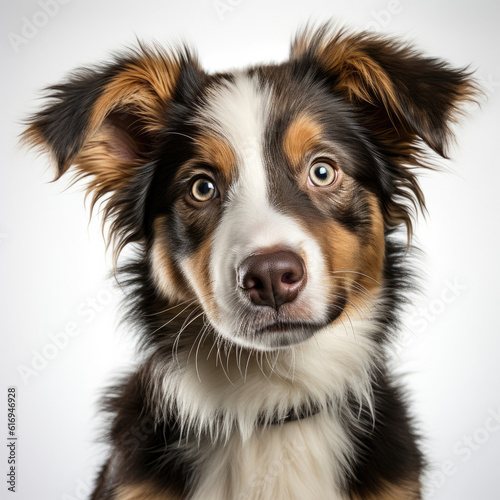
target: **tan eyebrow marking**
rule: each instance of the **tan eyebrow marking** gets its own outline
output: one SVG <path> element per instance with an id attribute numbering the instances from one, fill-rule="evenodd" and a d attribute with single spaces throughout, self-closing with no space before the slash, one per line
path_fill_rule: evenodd
<path id="1" fill-rule="evenodd" d="M 226 182 L 230 181 L 232 172 L 236 164 L 236 158 L 233 149 L 226 142 L 221 139 L 211 135 L 201 135 L 196 138 L 197 150 L 197 157 L 198 159 L 211 165 L 218 169 L 223 176 Z"/>
<path id="2" fill-rule="evenodd" d="M 284 136 L 283 143 L 283 149 L 291 165 L 295 168 L 299 168 L 301 162 L 306 153 L 314 147 L 319 145 L 321 140 L 322 128 L 314 119 L 307 115 L 303 114 L 294 119 L 289 126 Z"/>

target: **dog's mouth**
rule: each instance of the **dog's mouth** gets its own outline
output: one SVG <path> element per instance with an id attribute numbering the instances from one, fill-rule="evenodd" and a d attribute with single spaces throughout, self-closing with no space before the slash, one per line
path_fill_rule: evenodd
<path id="1" fill-rule="evenodd" d="M 336 303 L 330 305 L 327 316 L 320 321 L 315 321 L 311 318 L 297 319 L 293 319 L 284 317 L 272 318 L 267 318 L 267 321 L 254 315 L 259 313 L 254 313 L 248 320 L 246 327 L 240 330 L 240 335 L 244 332 L 245 339 L 251 342 L 254 347 L 260 347 L 266 349 L 274 349 L 298 344 L 307 340 L 313 336 L 319 331 L 331 324 L 342 314 L 345 304 L 340 304 Z"/>
<path id="2" fill-rule="evenodd" d="M 321 324 L 301 322 L 276 322 L 260 328 L 254 331 L 252 337 L 252 342 L 256 347 L 260 347 L 268 349 L 274 349 L 299 344 L 310 338 L 318 331 L 327 325 Z"/>
<path id="3" fill-rule="evenodd" d="M 278 321 L 259 328 L 255 330 L 255 335 L 259 335 L 267 333 L 283 333 L 287 332 L 291 330 L 299 329 L 308 330 L 313 329 L 317 329 L 317 325 L 309 324 L 311 323 L 289 321 L 291 322 L 283 321 Z"/>

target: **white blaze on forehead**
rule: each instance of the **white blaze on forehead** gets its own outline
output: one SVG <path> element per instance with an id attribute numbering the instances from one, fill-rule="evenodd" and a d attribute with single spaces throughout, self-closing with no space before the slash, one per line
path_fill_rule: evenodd
<path id="1" fill-rule="evenodd" d="M 195 121 L 207 127 L 231 145 L 236 157 L 238 166 L 238 185 L 244 182 L 247 187 L 246 191 L 252 192 L 254 199 L 265 202 L 267 189 L 265 171 L 262 159 L 262 154 L 266 122 L 270 112 L 271 104 L 271 92 L 269 88 L 262 87 L 256 79 L 242 73 L 236 73 L 234 82 L 225 82 L 221 85 L 209 91 L 206 106 L 199 110 L 203 115 Z"/>
<path id="2" fill-rule="evenodd" d="M 268 203 L 268 186 L 263 154 L 266 126 L 271 110 L 272 90 L 263 86 L 255 78 L 242 73 L 237 73 L 234 82 L 226 82 L 222 85 L 211 90 L 201 118 L 197 120 L 207 126 L 231 146 L 236 156 L 237 168 L 233 183 L 228 194 L 228 202 L 225 208 L 225 213 L 215 240 L 219 243 L 227 242 L 227 231 L 239 233 L 238 240 L 245 234 L 257 247 L 265 243 L 261 241 L 266 234 L 271 234 L 270 218 L 277 213 Z"/>
<path id="3" fill-rule="evenodd" d="M 264 150 L 266 138 L 266 130 L 272 110 L 272 89 L 259 83 L 257 79 L 244 73 L 237 73 L 233 82 L 226 82 L 210 90 L 196 123 L 209 129 L 230 145 L 236 155 L 237 167 L 233 182 L 226 194 L 226 205 L 214 237 L 213 250 L 211 256 L 211 275 L 216 301 L 223 314 L 225 325 L 218 324 L 222 334 L 230 329 L 230 323 L 237 323 L 235 303 L 237 296 L 235 273 L 239 264 L 251 254 L 275 246 L 286 247 L 304 254 L 308 269 L 308 284 L 302 294 L 313 302 L 318 299 L 317 305 L 312 306 L 318 320 L 325 311 L 324 299 L 316 297 L 312 290 L 321 290 L 323 262 L 319 246 L 310 235 L 306 234 L 294 218 L 281 212 L 270 203 L 268 195 L 268 171 L 265 166 Z"/>

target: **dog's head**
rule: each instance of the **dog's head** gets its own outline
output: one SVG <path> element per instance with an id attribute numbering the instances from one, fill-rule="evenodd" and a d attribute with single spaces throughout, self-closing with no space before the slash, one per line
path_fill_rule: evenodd
<path id="1" fill-rule="evenodd" d="M 335 32 L 326 26 L 314 32 L 306 30 L 293 42 L 290 59 L 282 64 L 260 66 L 228 73 L 206 74 L 187 48 L 171 54 L 142 46 L 106 66 L 73 74 L 65 83 L 52 87 L 49 104 L 32 119 L 24 138 L 53 152 L 60 177 L 73 165 L 78 178 L 89 177 L 88 189 L 95 202 L 102 199 L 117 253 L 130 241 L 142 244 L 158 299 L 165 304 L 197 301 L 219 336 L 237 344 L 262 349 L 271 349 L 300 342 L 376 298 L 384 278 L 385 236 L 401 223 L 411 232 L 412 212 L 424 202 L 412 167 L 421 165 L 426 146 L 444 157 L 450 126 L 460 104 L 475 93 L 467 72 L 453 69 L 441 61 L 424 57 L 405 45 L 373 35 Z"/>

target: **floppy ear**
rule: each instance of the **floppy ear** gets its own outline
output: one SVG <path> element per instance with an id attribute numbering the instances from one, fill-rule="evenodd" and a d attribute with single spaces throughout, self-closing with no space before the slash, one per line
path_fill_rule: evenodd
<path id="1" fill-rule="evenodd" d="M 425 209 L 425 203 L 415 175 L 409 167 L 414 166 L 428 167 L 422 147 L 422 141 L 442 157 L 446 157 L 446 149 L 451 136 L 450 125 L 460 114 L 462 104 L 466 101 L 475 101 L 479 91 L 469 72 L 463 69 L 455 69 L 439 59 L 424 57 L 407 44 L 366 32 L 350 34 L 344 30 L 335 31 L 327 23 L 314 32 L 307 28 L 297 36 L 292 44 L 291 53 L 292 60 L 311 60 L 327 80 L 333 90 L 346 98 L 361 110 L 365 126 L 373 132 L 387 158 L 392 176 L 392 191 L 385 207 L 386 222 L 392 227 L 404 221 L 411 233 L 411 217 L 412 207 Z"/>
<path id="2" fill-rule="evenodd" d="M 126 243 L 142 239 L 142 221 L 144 200 L 153 171 L 151 156 L 160 133 L 167 125 L 167 114 L 182 72 L 187 67 L 199 68 L 196 61 L 186 48 L 173 56 L 157 48 L 153 49 L 140 44 L 138 48 L 114 60 L 111 64 L 95 69 L 82 69 L 72 74 L 64 83 L 47 88 L 48 104 L 30 119 L 21 139 L 30 146 L 52 154 L 57 167 L 57 180 L 74 165 L 74 181 L 88 177 L 87 192 L 92 198 L 92 209 L 98 200 L 105 196 L 104 221 L 110 220 L 111 241 L 117 241 L 116 256 Z"/>

